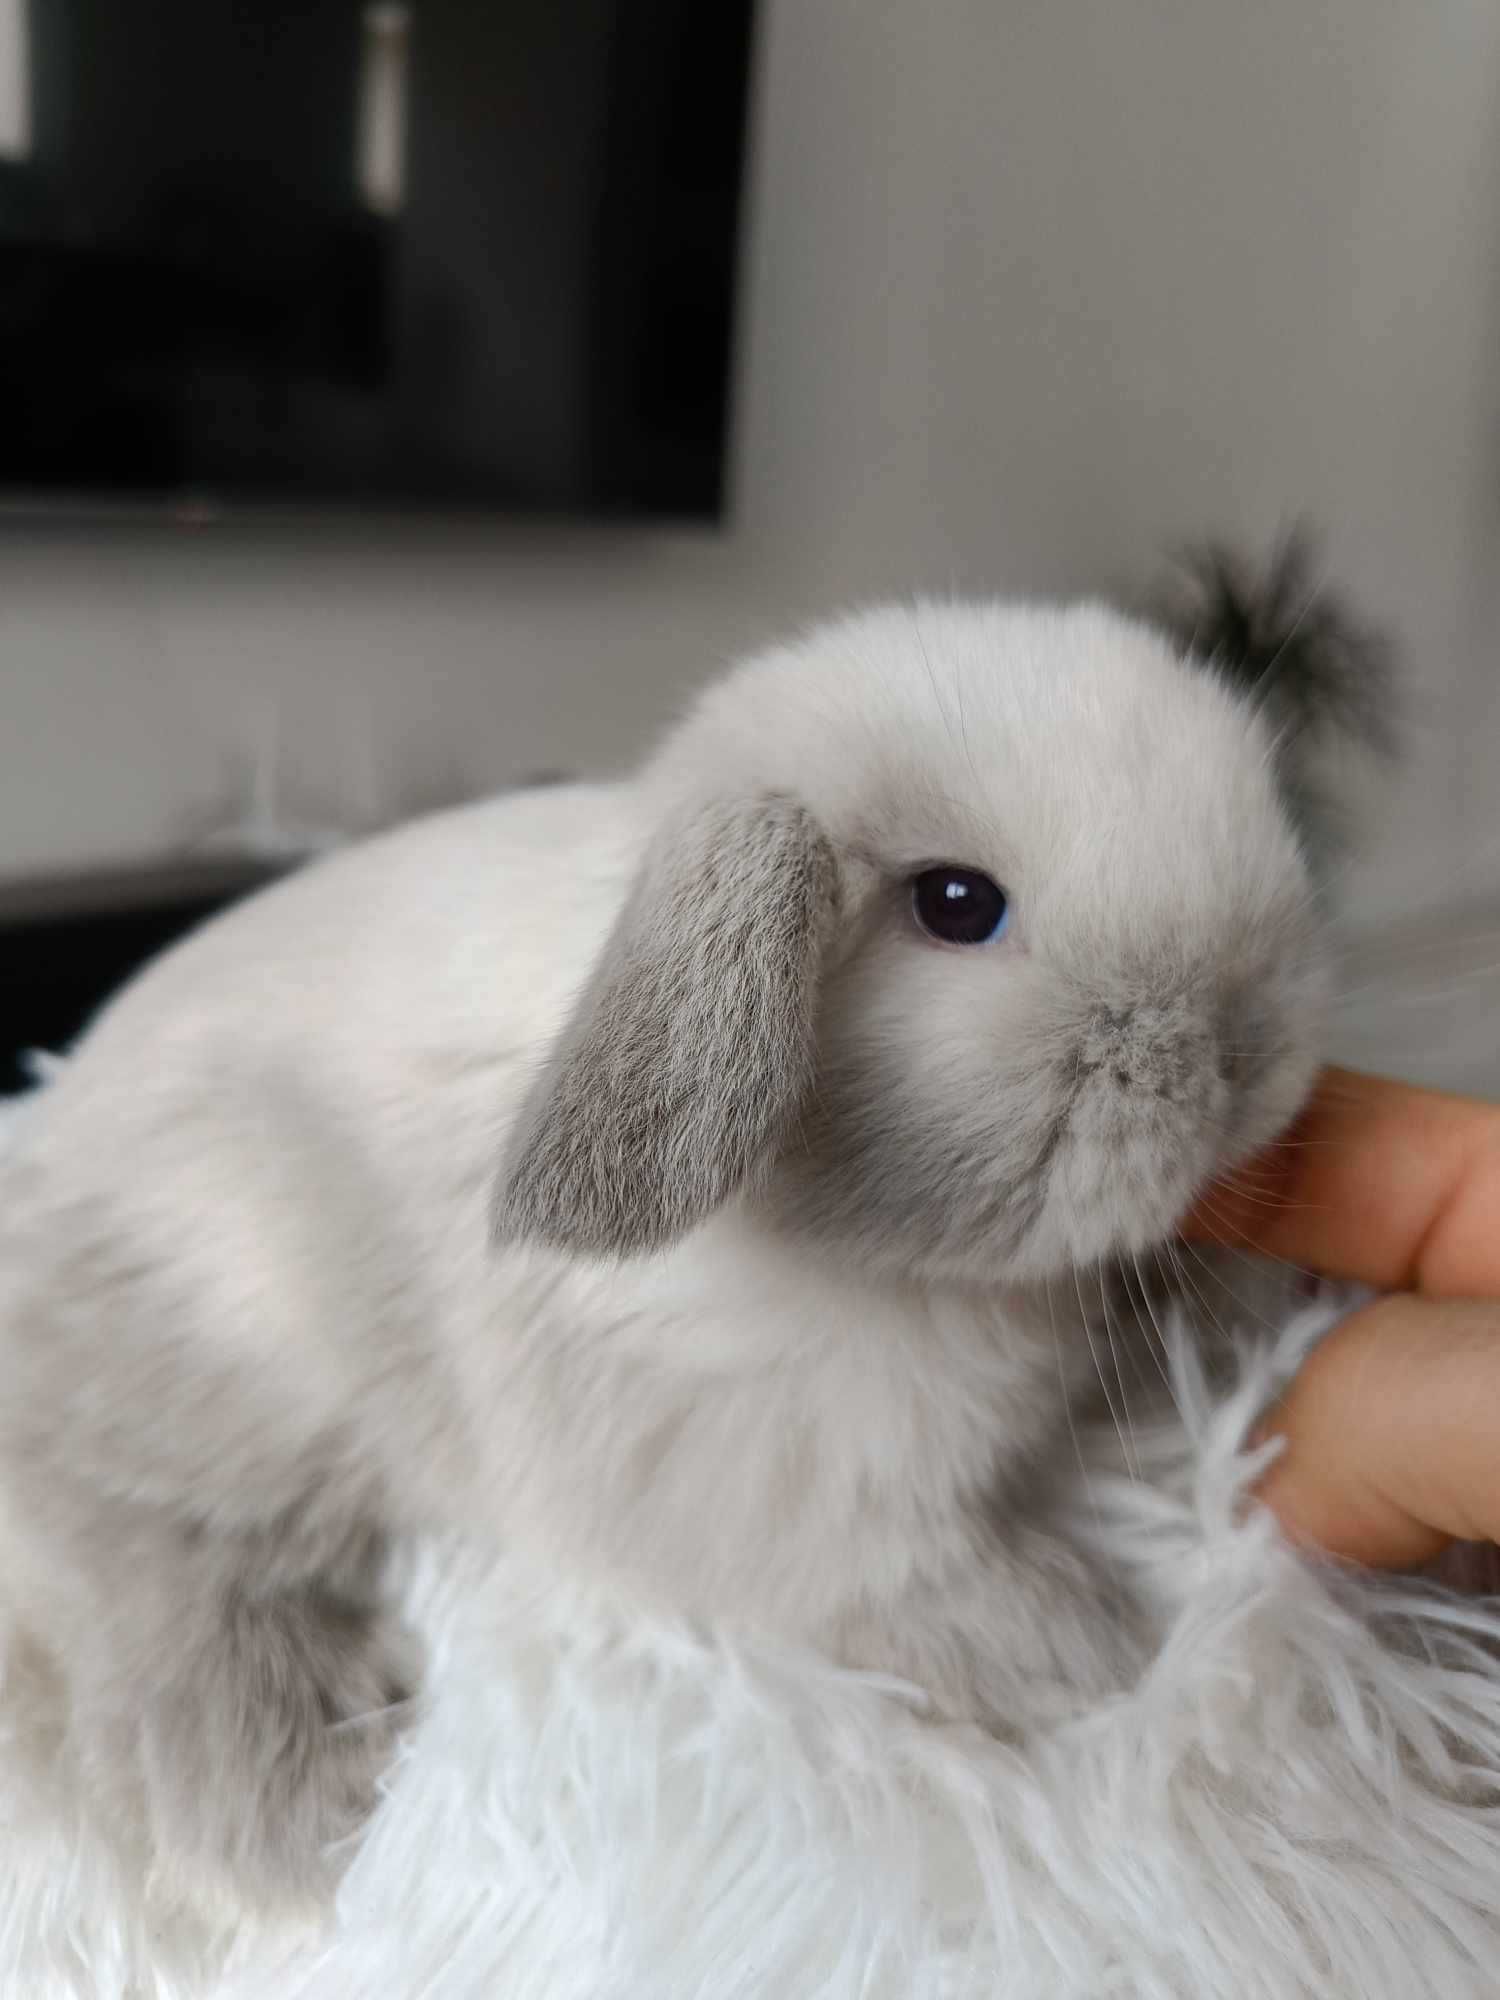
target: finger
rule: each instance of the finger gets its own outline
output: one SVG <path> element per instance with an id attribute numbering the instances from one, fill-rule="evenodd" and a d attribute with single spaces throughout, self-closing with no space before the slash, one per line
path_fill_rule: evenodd
<path id="1" fill-rule="evenodd" d="M 1209 1192 L 1189 1219 L 1185 1233 L 1207 1240 L 1251 1245 L 1266 1254 L 1385 1290 L 1418 1289 L 1434 1297 L 1500 1296 L 1500 1106 L 1337 1069 L 1324 1071 L 1306 1111 L 1285 1137 Z"/>
<path id="2" fill-rule="evenodd" d="M 1400 1296 L 1384 1300 L 1347 1319 L 1318 1347 L 1260 1428 L 1262 1436 L 1281 1435 L 1286 1446 L 1257 1491 L 1292 1539 L 1362 1563 L 1389 1568 L 1415 1567 L 1432 1559 L 1452 1540 L 1500 1540 L 1500 1308 L 1490 1302 L 1431 1302 Z"/>

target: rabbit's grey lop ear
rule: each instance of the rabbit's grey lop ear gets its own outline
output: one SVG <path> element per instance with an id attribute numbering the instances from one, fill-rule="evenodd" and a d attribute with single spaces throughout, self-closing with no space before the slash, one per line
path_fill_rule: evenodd
<path id="1" fill-rule="evenodd" d="M 808 812 L 791 799 L 762 798 L 715 804 L 666 829 L 649 854 L 569 1027 L 522 1111 L 497 1191 L 493 1222 L 498 1240 L 531 1240 L 596 1255 L 638 1253 L 670 1243 L 766 1169 L 799 1112 L 812 1077 L 818 976 L 838 900 L 837 867 L 830 845 Z"/>

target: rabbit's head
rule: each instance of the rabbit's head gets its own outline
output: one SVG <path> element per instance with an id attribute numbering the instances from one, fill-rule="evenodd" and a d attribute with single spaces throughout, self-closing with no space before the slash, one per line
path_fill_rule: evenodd
<path id="1" fill-rule="evenodd" d="M 745 664 L 709 690 L 644 777 L 656 834 L 595 972 L 519 1123 L 497 1196 L 499 1234 L 605 1256 L 665 1246 L 732 1199 L 774 1227 L 811 1235 L 873 1267 L 963 1282 L 1038 1278 L 1161 1242 L 1210 1178 L 1276 1135 L 1300 1107 L 1319 1060 L 1325 981 L 1319 904 L 1278 751 L 1279 714 L 1157 630 L 1106 609 L 922 604 L 870 611 Z"/>

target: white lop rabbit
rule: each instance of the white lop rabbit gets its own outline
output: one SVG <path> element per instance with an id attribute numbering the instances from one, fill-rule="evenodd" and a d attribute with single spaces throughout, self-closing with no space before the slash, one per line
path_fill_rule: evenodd
<path id="1" fill-rule="evenodd" d="M 691 1614 L 742 1621 L 923 1684 L 941 1711 L 1004 1727 L 1028 1686 L 1098 1688 L 1130 1667 L 1102 1580 L 1028 1515 L 1028 1497 L 1091 1360 L 1081 1301 L 1167 1237 L 1206 1180 L 1277 1133 L 1298 1109 L 1317 1066 L 1326 950 L 1300 812 L 1289 676 L 1246 628 L 1217 669 L 1159 630 L 1104 609 L 922 603 L 855 616 L 746 663 L 713 686 L 633 781 L 533 791 L 437 816 L 314 865 L 173 949 L 114 1001 L 31 1111 L 0 1175 L 0 1576 L 66 1677 L 73 1735 L 102 1799 L 147 1823 L 160 1850 L 270 1900 L 323 1885 L 330 1845 L 360 1822 L 420 1663 L 380 1597 L 381 1556 L 392 1536 L 460 1527 Z"/>

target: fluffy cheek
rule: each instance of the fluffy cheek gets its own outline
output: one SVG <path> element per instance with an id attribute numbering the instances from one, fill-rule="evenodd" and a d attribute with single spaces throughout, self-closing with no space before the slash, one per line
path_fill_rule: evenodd
<path id="1" fill-rule="evenodd" d="M 820 1072 L 793 1145 L 787 1147 L 767 1196 L 779 1224 L 855 1252 L 862 1265 L 926 1278 L 994 1283 L 1011 1275 L 1011 1253 L 1027 1232 L 1067 1110 L 1071 1060 L 1023 966 L 1005 982 L 1006 1007 L 997 1007 L 993 967 L 986 953 L 913 955 L 908 947 L 888 965 L 876 954 L 830 987 L 820 1025 Z"/>
<path id="2" fill-rule="evenodd" d="M 932 1278 L 991 1282 L 1050 1278 L 1109 1256 L 1144 1252 L 1166 1240 L 1209 1181 L 1290 1123 L 1313 1077 L 1316 1009 L 1303 975 L 1279 988 L 1263 986 L 1222 1025 L 1222 985 L 1153 1004 L 1059 986 L 1043 966 L 1007 960 L 1002 983 L 987 953 L 886 966 L 867 964 L 832 996 L 821 1023 L 823 1056 L 818 1085 L 768 1195 L 782 1225 L 855 1250 L 862 1264 Z"/>

